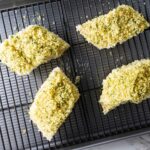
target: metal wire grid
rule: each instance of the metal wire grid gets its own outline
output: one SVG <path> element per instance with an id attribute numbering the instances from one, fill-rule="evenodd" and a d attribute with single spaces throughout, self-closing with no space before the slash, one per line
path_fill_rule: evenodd
<path id="1" fill-rule="evenodd" d="M 1 11 L 0 16 L 0 31 L 1 39 L 3 40 L 12 34 L 31 24 L 39 24 L 43 25 L 50 30 L 60 35 L 64 39 L 70 43 L 72 47 L 70 49 L 63 57 L 40 66 L 39 68 L 35 70 L 28 76 L 20 77 L 9 71 L 7 67 L 1 64 L 0 79 L 0 93 L 1 97 L 0 106 L 0 149 L 39 149 L 67 147 L 76 144 L 94 140 L 97 139 L 104 139 L 108 137 L 131 131 L 150 126 L 150 101 L 145 101 L 138 105 L 128 104 L 121 106 L 110 113 L 106 116 L 102 115 L 102 111 L 97 102 L 99 98 L 102 81 L 109 72 L 114 68 L 122 64 L 126 64 L 136 59 L 149 58 L 150 52 L 150 31 L 148 30 L 136 37 L 112 49 L 99 51 L 94 47 L 87 43 L 75 30 L 75 25 L 82 23 L 89 19 L 94 17 L 99 14 L 103 14 L 120 4 L 129 4 L 141 12 L 150 21 L 150 4 L 149 0 L 127 0 L 129 1 L 121 0 L 106 0 L 108 1 L 102 0 L 61 0 L 63 1 L 49 2 L 44 2 Z M 37 128 L 29 121 L 28 112 L 29 106 L 36 92 L 47 77 L 50 71 L 57 65 L 64 69 L 65 72 L 73 81 L 77 75 L 81 76 L 81 82 L 79 86 L 81 97 L 72 113 L 56 134 L 51 142 L 46 141 L 37 130 Z"/>

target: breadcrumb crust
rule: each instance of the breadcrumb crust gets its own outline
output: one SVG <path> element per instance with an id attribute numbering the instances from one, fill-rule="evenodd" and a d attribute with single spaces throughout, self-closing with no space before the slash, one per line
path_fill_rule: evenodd
<path id="1" fill-rule="evenodd" d="M 108 113 L 111 110 L 122 104 L 129 102 L 137 104 L 150 97 L 150 60 L 148 59 L 145 59 L 141 60 L 137 60 L 133 62 L 116 69 L 113 69 L 111 73 L 107 76 L 105 80 L 103 80 L 103 88 L 102 93 L 100 97 L 99 103 L 100 103 L 103 109 L 104 114 Z"/>
<path id="2" fill-rule="evenodd" d="M 57 67 L 58 68 L 53 69 L 46 81 L 45 81 L 36 95 L 34 101 L 31 106 L 29 112 L 31 120 L 37 125 L 38 129 L 42 132 L 43 136 L 50 140 L 57 131 L 61 125 L 69 115 L 71 112 L 76 102 L 79 98 L 80 95 L 78 90 L 75 85 L 71 82 L 69 78 L 63 73 L 61 69 Z"/>
<path id="3" fill-rule="evenodd" d="M 86 22 L 81 25 L 77 25 L 76 28 L 83 37 L 90 43 L 91 43 L 99 49 L 110 48 L 116 46 L 119 42 L 120 44 L 133 37 L 142 32 L 147 28 L 150 26 L 149 24 L 144 18 L 141 14 L 134 10 L 131 6 L 125 5 L 121 5 L 114 9 L 107 14 L 103 15 L 100 16 Z"/>
<path id="4" fill-rule="evenodd" d="M 30 72 L 41 64 L 45 63 L 50 60 L 53 59 L 60 57 L 64 52 L 65 50 L 69 48 L 69 44 L 67 43 L 63 40 L 57 35 L 51 32 L 50 32 L 45 28 L 41 26 L 37 25 L 31 25 L 12 36 L 11 36 L 2 43 L 0 47 L 0 58 L 2 62 L 3 63 L 7 65 L 10 69 L 19 75 L 23 75 L 31 73 Z"/>

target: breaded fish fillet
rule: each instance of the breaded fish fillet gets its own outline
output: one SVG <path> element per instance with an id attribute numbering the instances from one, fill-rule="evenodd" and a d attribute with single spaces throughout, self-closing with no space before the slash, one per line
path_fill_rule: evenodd
<path id="1" fill-rule="evenodd" d="M 106 78 L 103 82 L 103 89 L 102 94 L 99 101 L 103 109 L 104 114 L 108 113 L 111 110 L 122 104 L 129 102 L 137 104 L 150 97 L 150 60 L 148 59 L 144 59 L 142 60 L 137 60 L 133 62 L 116 69 L 113 69 L 112 71 Z"/>
<path id="2" fill-rule="evenodd" d="M 136 11 L 131 7 L 127 5 L 121 5 L 114 9 L 107 14 L 99 16 L 99 17 L 93 19 L 86 22 L 81 25 L 78 25 L 76 28 L 78 32 L 90 43 L 91 43 L 95 46 L 100 49 L 107 48 L 107 49 L 112 47 L 116 46 L 117 43 L 121 43 L 120 44 L 138 34 L 144 31 L 144 29 L 148 28 L 150 26 L 149 24 L 144 18 L 141 14 Z"/>
<path id="3" fill-rule="evenodd" d="M 76 102 L 79 98 L 80 95 L 78 90 L 76 87 L 70 80 L 61 70 L 61 69 L 57 67 L 58 68 L 53 69 L 48 78 L 41 87 L 39 91 L 38 91 L 36 95 L 33 103 L 30 108 L 29 112 L 31 120 L 37 125 L 38 129 L 42 132 L 43 136 L 50 140 L 57 131 L 62 124 L 69 115 L 71 112 Z"/>
<path id="4" fill-rule="evenodd" d="M 69 48 L 69 44 L 67 43 L 54 33 L 50 32 L 45 28 L 41 26 L 37 25 L 31 25 L 19 32 L 14 35 L 11 36 L 2 43 L 0 47 L 0 58 L 2 62 L 3 63 L 7 65 L 13 71 L 19 75 L 23 75 L 28 74 L 35 68 L 44 63 L 52 59 L 58 58 L 59 57 L 63 54 L 65 50 Z"/>

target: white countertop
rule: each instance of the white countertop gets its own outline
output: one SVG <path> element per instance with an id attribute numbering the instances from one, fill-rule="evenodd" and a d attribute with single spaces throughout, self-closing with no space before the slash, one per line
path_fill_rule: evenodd
<path id="1" fill-rule="evenodd" d="M 95 147 L 86 148 L 86 150 L 150 150 L 150 134 L 145 134 L 147 135 L 144 135 L 136 137 L 129 138 L 127 139 L 114 142 L 101 145 L 93 146 Z"/>

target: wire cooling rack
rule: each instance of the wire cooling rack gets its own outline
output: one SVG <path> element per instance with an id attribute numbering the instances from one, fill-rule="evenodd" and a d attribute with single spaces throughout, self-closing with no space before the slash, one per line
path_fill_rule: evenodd
<path id="1" fill-rule="evenodd" d="M 110 140 L 142 131 L 148 131 L 150 124 L 150 100 L 144 101 L 138 105 L 130 104 L 130 103 L 123 105 L 112 111 L 107 115 L 103 115 L 102 110 L 98 103 L 98 100 L 101 93 L 101 88 L 102 80 L 110 73 L 112 69 L 137 59 L 148 58 L 150 57 L 150 28 L 138 36 L 120 45 L 108 50 L 99 50 L 85 41 L 82 36 L 77 33 L 75 29 L 75 26 L 101 14 L 104 14 L 121 4 L 126 4 L 130 5 L 143 14 L 148 21 L 150 21 L 150 0 L 66 0 L 59 0 L 36 2 L 28 4 L 22 3 L 22 6 L 9 6 L 9 9 L 5 8 L 1 5 L 0 16 L 0 36 L 1 42 L 10 35 L 15 33 L 31 24 L 39 24 L 44 26 L 58 35 L 71 44 L 71 48 L 59 59 L 53 60 L 48 63 L 42 65 L 36 69 L 28 76 L 19 77 L 2 64 L 0 66 L 0 150 L 17 149 L 45 149 L 70 148 L 70 146 L 85 145 L 89 143 L 106 141 Z M 54 137 L 50 143 L 38 132 L 37 128 L 29 119 L 28 110 L 37 91 L 48 75 L 51 70 L 56 66 L 60 66 L 70 78 L 74 82 L 77 75 L 82 79 L 78 86 L 81 94 L 81 96 L 71 114 Z"/>

